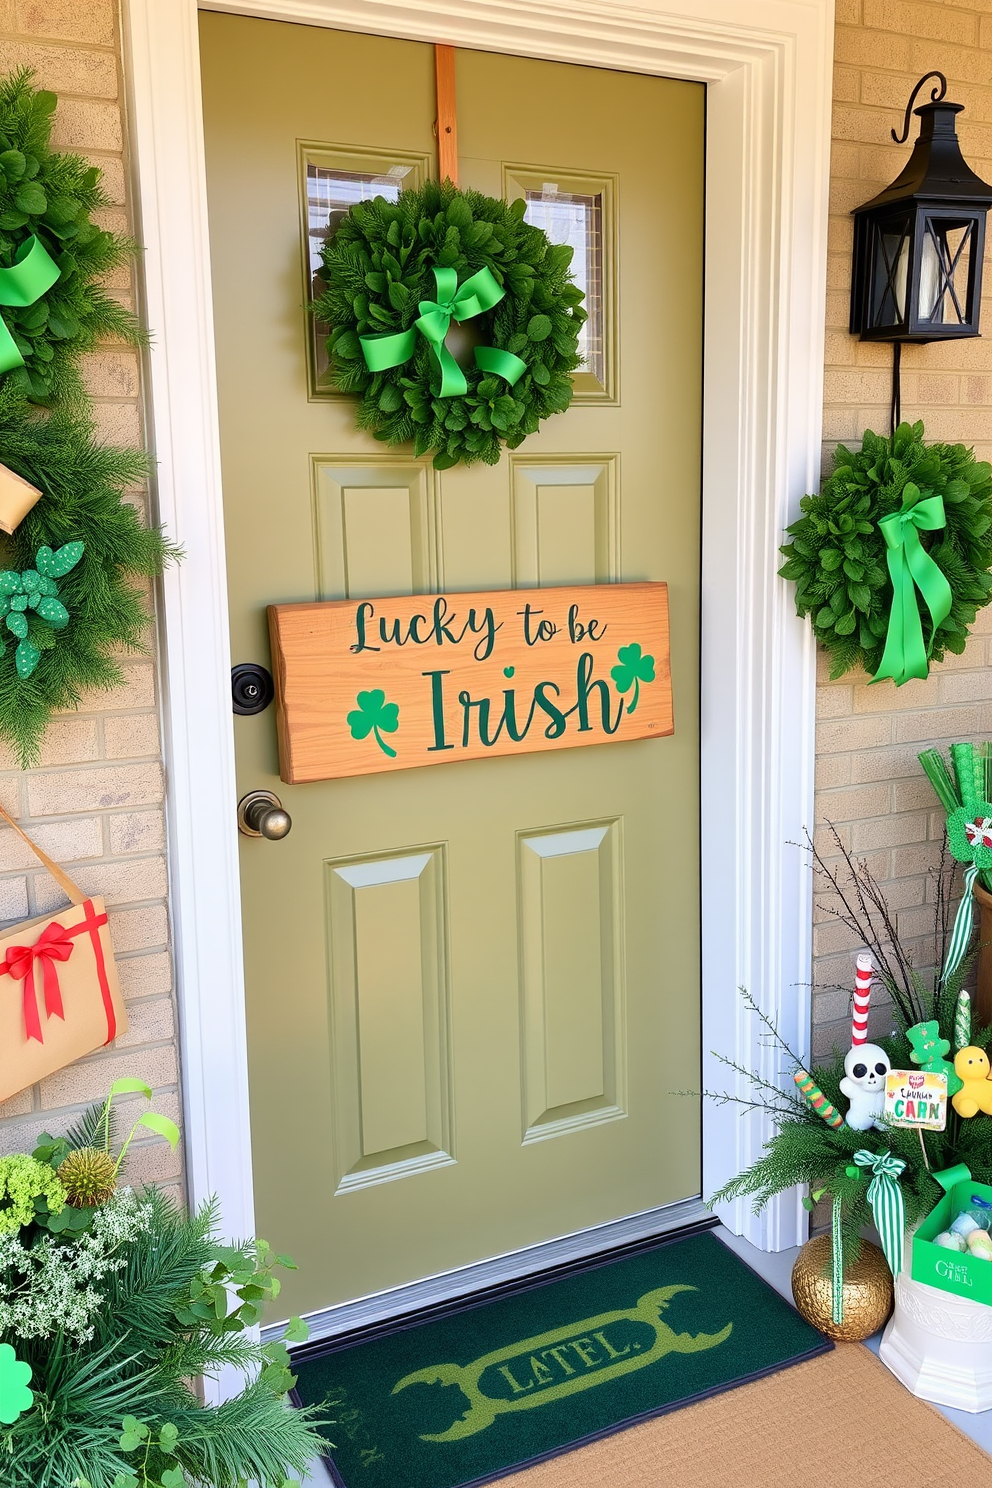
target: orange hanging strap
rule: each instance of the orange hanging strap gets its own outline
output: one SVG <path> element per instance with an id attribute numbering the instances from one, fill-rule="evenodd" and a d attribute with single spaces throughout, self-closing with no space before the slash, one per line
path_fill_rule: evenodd
<path id="1" fill-rule="evenodd" d="M 436 132 L 438 143 L 438 177 L 441 181 L 448 179 L 457 187 L 458 181 L 458 163 L 455 74 L 455 48 L 448 45 L 435 44 L 435 55 L 437 110 Z"/>

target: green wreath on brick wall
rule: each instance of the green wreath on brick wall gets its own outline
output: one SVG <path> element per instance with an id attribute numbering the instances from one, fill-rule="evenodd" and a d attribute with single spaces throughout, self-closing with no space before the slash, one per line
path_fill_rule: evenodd
<path id="1" fill-rule="evenodd" d="M 51 151 L 49 142 L 58 96 L 33 87 L 29 71 L 19 71 L 0 82 L 0 318 L 0 368 L 6 379 L 33 401 L 42 404 L 81 396 L 78 366 L 80 356 L 109 336 L 138 345 L 143 338 L 136 318 L 103 288 L 102 277 L 132 258 L 136 247 L 129 238 L 101 229 L 92 219 L 93 212 L 111 204 L 100 186 L 101 172 L 79 156 Z"/>
<path id="2" fill-rule="evenodd" d="M 28 70 L 0 79 L 0 464 L 42 494 L 10 534 L 0 534 L 0 736 L 27 766 L 35 760 L 51 712 L 77 706 L 85 689 L 110 687 L 121 681 L 118 652 L 142 649 L 148 618 L 140 580 L 155 576 L 175 553 L 158 529 L 147 527 L 127 494 L 150 473 L 145 452 L 98 443 L 80 372 L 80 357 L 110 337 L 137 346 L 145 340 L 136 318 L 101 286 L 105 275 L 134 257 L 135 243 L 96 225 L 92 213 L 110 204 L 100 185 L 100 172 L 78 156 L 50 150 L 50 137 L 57 96 L 34 87 Z"/>
<path id="3" fill-rule="evenodd" d="M 819 493 L 801 498 L 802 517 L 787 529 L 792 541 L 781 549 L 787 560 L 779 575 L 795 582 L 797 613 L 811 616 L 814 633 L 829 655 L 834 680 L 859 665 L 876 680 L 889 676 L 898 684 L 927 674 L 930 661 L 940 661 L 946 652 L 962 653 L 977 613 L 992 597 L 992 468 L 962 444 L 926 443 L 923 423 L 901 424 L 890 438 L 866 431 L 861 450 L 837 449 L 834 469 Z"/>
<path id="4" fill-rule="evenodd" d="M 566 410 L 572 397 L 571 372 L 581 365 L 576 343 L 586 315 L 582 294 L 569 272 L 572 248 L 551 243 L 544 231 L 523 221 L 524 201 L 511 203 L 456 188 L 447 181 L 400 193 L 395 204 L 380 196 L 352 207 L 323 246 L 322 292 L 312 305 L 315 316 L 332 327 L 327 345 L 335 387 L 358 396 L 357 424 L 390 445 L 412 440 L 417 456 L 433 451 L 437 469 L 476 462 L 497 463 L 503 444 L 514 449 L 548 417 Z M 466 325 L 477 343 L 460 365 L 444 343 L 452 321 Z"/>
<path id="5" fill-rule="evenodd" d="M 158 575 L 169 558 L 177 556 L 159 529 L 148 526 L 124 494 L 148 476 L 149 459 L 142 450 L 115 447 L 96 441 L 85 411 L 59 408 L 43 418 L 33 415 L 19 396 L 0 383 L 0 460 L 44 493 L 11 536 L 0 540 L 0 632 L 0 737 L 13 747 L 24 767 L 34 761 L 52 712 L 77 707 L 85 689 L 109 689 L 123 680 L 117 654 L 122 650 L 142 651 L 149 618 L 141 581 Z M 45 596 L 32 606 L 39 570 L 66 564 L 80 543 L 83 551 L 70 568 L 52 575 L 64 617 L 56 612 L 54 625 L 40 613 Z M 40 654 L 27 676 L 17 662 L 24 643 L 10 621 L 23 615 L 26 641 Z M 20 579 L 21 596 L 4 595 L 6 575 Z M 22 610 L 6 608 L 13 596 L 28 599 Z M 46 549 L 52 552 L 54 563 L 45 561 Z"/>

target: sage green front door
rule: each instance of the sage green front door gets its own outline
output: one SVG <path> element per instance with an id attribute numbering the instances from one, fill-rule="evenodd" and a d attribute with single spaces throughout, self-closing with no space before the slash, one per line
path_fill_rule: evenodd
<path id="1" fill-rule="evenodd" d="M 353 403 L 329 390 L 319 342 L 310 331 L 305 307 L 319 243 L 352 201 L 416 184 L 435 171 L 434 48 L 414 43 L 204 12 L 201 36 L 233 660 L 269 663 L 265 606 L 279 602 L 644 580 L 669 583 L 675 736 L 289 786 L 279 780 L 274 710 L 235 720 L 240 791 L 273 790 L 294 820 L 285 840 L 242 839 L 244 937 L 257 1230 L 300 1264 L 279 1302 L 280 1312 L 320 1308 L 699 1193 L 699 1105 L 671 1093 L 697 1084 L 699 1056 L 698 673 L 700 399 L 704 92 L 698 85 L 470 51 L 456 53 L 460 186 L 526 200 L 528 218 L 576 248 L 573 263 L 591 311 L 573 405 L 496 466 L 438 471 L 407 448 L 387 449 L 355 427 Z"/>

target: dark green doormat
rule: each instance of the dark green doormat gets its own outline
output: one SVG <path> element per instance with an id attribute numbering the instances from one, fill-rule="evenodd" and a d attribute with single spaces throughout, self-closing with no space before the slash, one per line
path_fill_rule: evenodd
<path id="1" fill-rule="evenodd" d="M 300 1403 L 326 1405 L 330 1476 L 340 1488 L 469 1488 L 634 1423 L 824 1353 L 833 1346 L 711 1233 L 697 1233 L 614 1259 L 593 1261 L 578 1271 L 388 1332 L 353 1344 L 329 1344 L 321 1354 L 294 1361 Z"/>

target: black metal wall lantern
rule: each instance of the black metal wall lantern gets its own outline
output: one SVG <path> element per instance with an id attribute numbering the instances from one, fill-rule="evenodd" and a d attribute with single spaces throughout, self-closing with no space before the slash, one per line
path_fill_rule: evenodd
<path id="1" fill-rule="evenodd" d="M 992 188 L 974 173 L 961 154 L 954 123 L 964 106 L 945 100 L 947 79 L 936 70 L 923 76 L 910 94 L 902 134 L 891 133 L 897 144 L 908 140 L 912 108 L 923 85 L 935 78 L 929 101 L 915 110 L 921 121 L 919 136 L 904 170 L 890 186 L 854 211 L 855 222 L 850 331 L 864 340 L 893 341 L 895 365 L 893 420 L 897 422 L 899 353 L 903 342 L 918 343 L 978 336 L 986 217 L 992 202 Z"/>

